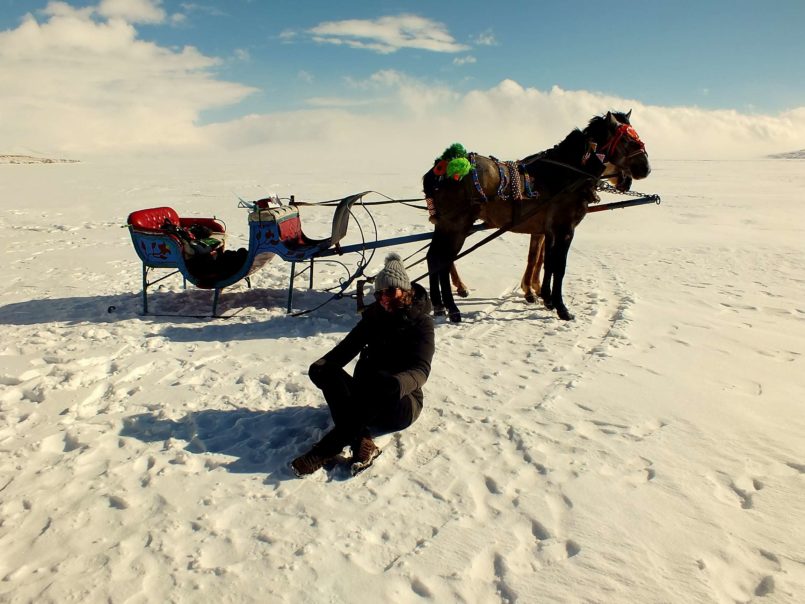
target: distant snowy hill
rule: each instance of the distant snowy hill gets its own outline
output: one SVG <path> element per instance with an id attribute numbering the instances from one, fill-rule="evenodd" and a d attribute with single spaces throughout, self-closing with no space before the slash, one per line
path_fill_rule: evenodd
<path id="1" fill-rule="evenodd" d="M 79 160 L 65 159 L 56 159 L 37 157 L 26 155 L 0 155 L 0 164 L 25 164 L 48 163 L 78 163 Z"/>
<path id="2" fill-rule="evenodd" d="M 783 153 L 768 155 L 767 157 L 775 159 L 805 159 L 805 148 L 800 150 Z"/>

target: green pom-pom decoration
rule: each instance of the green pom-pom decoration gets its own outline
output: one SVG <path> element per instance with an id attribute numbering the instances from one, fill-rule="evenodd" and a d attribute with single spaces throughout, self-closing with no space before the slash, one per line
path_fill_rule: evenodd
<path id="1" fill-rule="evenodd" d="M 459 143 L 454 143 L 445 150 L 440 158 L 449 162 L 452 160 L 459 158 L 467 158 L 467 152 L 463 145 Z"/>
<path id="2" fill-rule="evenodd" d="M 452 159 L 448 164 L 447 169 L 447 176 L 456 180 L 460 180 L 470 172 L 471 168 L 470 162 L 464 157 Z"/>

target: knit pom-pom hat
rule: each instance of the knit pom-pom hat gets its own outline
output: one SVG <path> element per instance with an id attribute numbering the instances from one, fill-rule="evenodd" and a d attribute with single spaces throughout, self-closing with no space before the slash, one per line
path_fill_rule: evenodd
<path id="1" fill-rule="evenodd" d="M 399 288 L 403 290 L 411 290 L 411 282 L 400 257 L 397 253 L 390 253 L 386 258 L 384 268 L 375 276 L 374 283 L 375 291 L 379 291 L 390 288 Z"/>

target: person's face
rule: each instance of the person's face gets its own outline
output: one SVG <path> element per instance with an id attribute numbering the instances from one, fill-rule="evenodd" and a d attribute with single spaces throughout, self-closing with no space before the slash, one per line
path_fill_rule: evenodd
<path id="1" fill-rule="evenodd" d="M 380 305 L 385 311 L 390 312 L 399 306 L 393 302 L 400 300 L 403 296 L 403 291 L 399 288 L 393 287 L 378 291 L 377 290 L 374 294 Z"/>

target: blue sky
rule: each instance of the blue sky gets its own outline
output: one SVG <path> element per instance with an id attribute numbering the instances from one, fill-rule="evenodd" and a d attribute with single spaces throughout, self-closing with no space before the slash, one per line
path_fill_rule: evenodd
<path id="1" fill-rule="evenodd" d="M 226 17 L 198 16 L 198 48 L 219 56 L 231 52 L 233 43 L 249 52 L 252 64 L 240 66 L 238 79 L 258 87 L 287 84 L 304 95 L 307 91 L 293 82 L 298 69 L 313 74 L 322 89 L 340 91 L 342 77 L 366 77 L 375 71 L 391 67 L 417 77 L 449 82 L 459 90 L 493 86 L 506 77 L 528 86 L 592 90 L 643 100 L 647 103 L 773 112 L 805 105 L 805 48 L 802 32 L 805 27 L 805 1 L 771 2 L 772 10 L 757 2 L 706 2 L 640 1 L 603 3 L 599 1 L 540 2 L 533 0 L 503 3 L 507 9 L 494 8 L 490 2 L 233 2 Z M 418 15 L 442 24 L 457 44 L 469 47 L 464 51 L 437 53 L 409 48 L 386 54 L 316 42 L 303 33 L 323 22 L 353 19 L 371 20 L 405 13 Z M 301 33 L 291 44 L 284 44 L 277 34 L 290 30 Z M 309 8 L 303 12 L 293 7 L 301 4 Z M 602 7 L 612 6 L 609 16 Z"/>
<path id="2" fill-rule="evenodd" d="M 208 139 L 209 132 L 231 141 L 236 133 L 222 133 L 222 124 L 280 115 L 329 110 L 352 119 L 367 114 L 404 120 L 419 110 L 411 105 L 424 101 L 444 119 L 453 105 L 464 111 L 482 95 L 493 95 L 502 82 L 517 83 L 504 93 L 534 100 L 534 92 L 553 96 L 551 107 L 561 114 L 558 97 L 593 95 L 603 103 L 618 99 L 675 115 L 713 115 L 726 122 L 729 115 L 761 119 L 760 136 L 777 136 L 774 132 L 800 127 L 805 104 L 805 4 L 802 0 L 758 1 L 569 1 L 565 2 L 517 1 L 502 4 L 467 0 L 460 2 L 229 0 L 225 2 L 162 0 L 110 0 L 55 2 L 32 0 L 0 0 L 0 84 L 6 84 L 6 100 L 0 91 L 0 111 L 34 119 L 35 108 L 46 105 L 46 95 L 32 84 L 59 81 L 54 108 L 66 120 L 87 119 L 101 131 L 113 113 L 132 122 L 149 110 L 176 136 L 183 121 L 182 144 Z M 132 145 L 147 144 L 146 131 L 138 125 Z M 0 131 L 0 135 L 26 138 L 21 124 L 12 132 Z M 796 145 L 802 134 L 799 130 L 778 145 Z M 99 133 L 86 146 L 108 144 Z M 138 95 L 140 108 L 126 103 L 133 93 Z M 276 123 L 264 133 L 279 136 Z"/>

